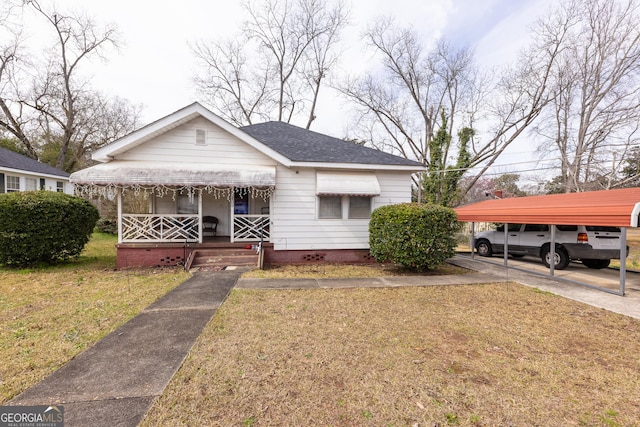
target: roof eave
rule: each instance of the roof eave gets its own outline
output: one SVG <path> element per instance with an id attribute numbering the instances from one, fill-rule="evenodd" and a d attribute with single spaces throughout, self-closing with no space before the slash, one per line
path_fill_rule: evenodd
<path id="1" fill-rule="evenodd" d="M 416 172 L 425 171 L 426 167 L 422 166 L 404 165 L 380 164 L 354 163 L 344 163 L 322 162 L 313 162 L 291 161 L 290 164 L 284 166 L 291 167 L 316 168 L 321 169 L 334 169 L 367 170 L 371 170 L 373 169 L 378 170 L 399 171 Z"/>
<path id="2" fill-rule="evenodd" d="M 69 180 L 69 176 L 61 175 L 57 175 L 48 173 L 44 173 L 35 171 L 31 171 L 23 169 L 18 169 L 6 167 L 0 167 L 0 171 L 1 170 L 12 173 L 27 175 L 31 175 L 39 177 L 51 178 L 58 179 Z"/>

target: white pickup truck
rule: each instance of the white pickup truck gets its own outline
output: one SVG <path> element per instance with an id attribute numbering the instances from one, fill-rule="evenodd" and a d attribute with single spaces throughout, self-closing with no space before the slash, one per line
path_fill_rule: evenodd
<path id="1" fill-rule="evenodd" d="M 620 239 L 621 232 L 619 227 L 599 226 L 556 225 L 555 238 L 556 245 L 554 269 L 565 269 L 571 260 L 581 260 L 586 267 L 599 269 L 608 267 L 611 259 L 619 259 L 621 246 Z M 507 232 L 508 248 L 508 254 L 518 258 L 527 255 L 540 257 L 546 268 L 550 266 L 550 250 L 551 234 L 549 225 L 543 224 L 508 224 Z M 486 256 L 504 252 L 504 225 L 497 227 L 495 231 L 489 231 L 478 233 L 475 237 L 475 247 L 479 255 Z"/>

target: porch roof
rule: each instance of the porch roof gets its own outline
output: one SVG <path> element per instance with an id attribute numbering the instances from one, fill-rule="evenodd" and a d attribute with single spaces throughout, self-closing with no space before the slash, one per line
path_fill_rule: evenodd
<path id="1" fill-rule="evenodd" d="M 214 165 L 203 163 L 195 163 L 183 164 L 162 162 L 140 161 L 113 161 L 96 165 L 73 173 L 70 177 L 71 182 L 78 185 L 107 186 L 121 186 L 128 187 L 132 186 L 203 187 L 215 187 L 226 188 L 230 187 L 245 188 L 266 188 L 275 186 L 275 166 Z"/>

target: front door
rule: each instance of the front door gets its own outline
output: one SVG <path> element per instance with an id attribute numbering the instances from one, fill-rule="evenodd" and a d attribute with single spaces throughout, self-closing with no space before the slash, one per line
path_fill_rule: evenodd
<path id="1" fill-rule="evenodd" d="M 220 237 L 229 237 L 231 234 L 231 220 L 229 202 L 226 198 L 215 198 L 213 194 L 208 194 L 203 191 L 202 202 L 202 216 L 213 216 L 218 218 L 217 234 L 216 235 Z"/>

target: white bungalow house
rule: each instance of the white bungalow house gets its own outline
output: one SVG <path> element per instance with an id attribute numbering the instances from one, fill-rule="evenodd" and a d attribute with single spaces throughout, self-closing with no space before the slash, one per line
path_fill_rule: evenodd
<path id="1" fill-rule="evenodd" d="M 69 181 L 69 174 L 64 171 L 4 148 L 0 146 L 0 193 L 36 190 L 48 190 L 73 194 L 73 188 Z"/>
<path id="2" fill-rule="evenodd" d="M 194 103 L 117 140 L 93 153 L 93 159 L 103 163 L 71 174 L 78 193 L 112 195 L 118 199 L 118 267 L 149 265 L 167 265 L 185 263 L 195 251 L 221 243 L 262 246 L 266 263 L 299 263 L 313 261 L 342 261 L 359 262 L 370 260 L 368 249 L 368 224 L 371 211 L 379 206 L 411 201 L 411 174 L 425 169 L 420 163 L 280 122 L 269 122 L 238 128 L 225 121 L 198 103 Z M 212 230 L 210 217 L 215 217 L 217 229 Z"/>

